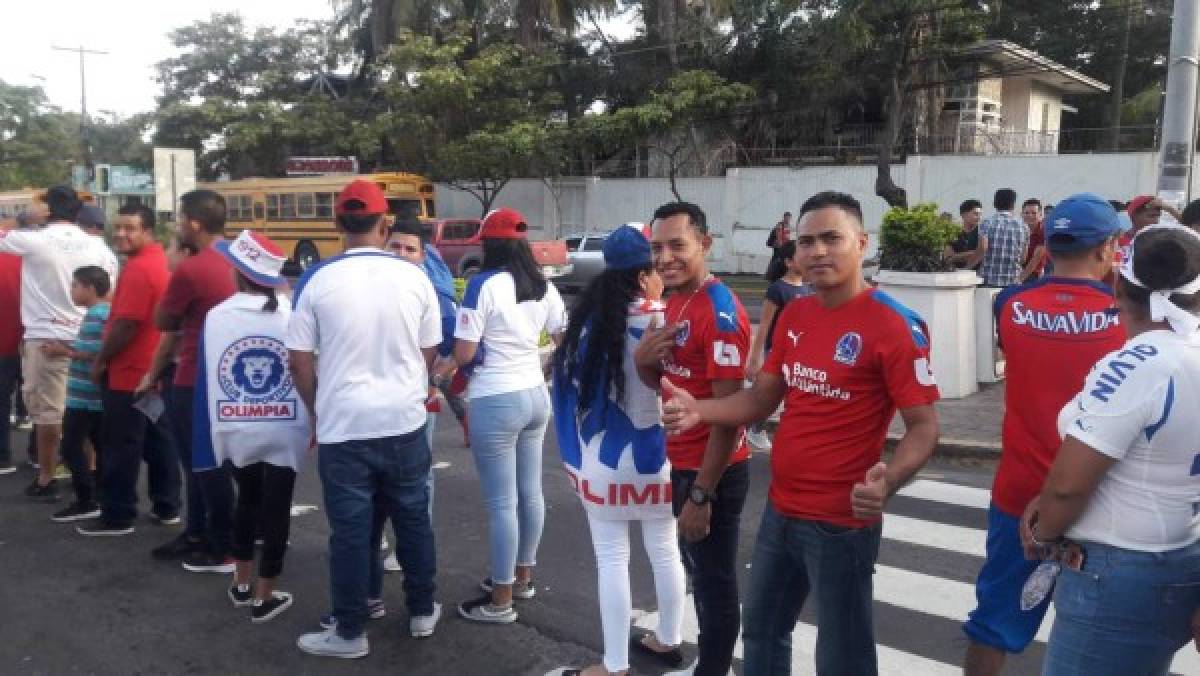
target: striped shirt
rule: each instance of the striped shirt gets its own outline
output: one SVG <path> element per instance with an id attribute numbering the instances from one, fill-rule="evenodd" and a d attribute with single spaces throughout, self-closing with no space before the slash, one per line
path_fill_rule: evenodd
<path id="1" fill-rule="evenodd" d="M 92 361 L 81 359 L 72 359 L 69 366 L 66 407 L 71 409 L 93 411 L 97 412 L 102 411 L 101 395 L 99 387 L 90 378 Z M 89 355 L 94 358 L 101 348 L 104 326 L 109 316 L 110 306 L 109 302 L 100 302 L 90 307 L 87 311 L 81 325 L 77 338 L 71 346 L 74 351 Z"/>

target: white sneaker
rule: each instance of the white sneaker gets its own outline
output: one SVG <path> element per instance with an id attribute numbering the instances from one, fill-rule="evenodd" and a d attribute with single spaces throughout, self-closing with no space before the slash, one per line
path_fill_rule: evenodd
<path id="1" fill-rule="evenodd" d="M 440 603 L 434 602 L 432 613 L 428 615 L 416 616 L 410 617 L 409 626 L 411 636 L 415 638 L 430 637 L 434 632 L 435 627 L 441 616 L 442 608 Z"/>
<path id="2" fill-rule="evenodd" d="M 0 475 L 6 475 L 14 473 L 17 471 L 17 467 L 13 465 L 8 465 L 4 466 L 0 466 Z"/>
<path id="3" fill-rule="evenodd" d="M 389 543 L 386 537 L 381 539 L 380 551 L 388 551 L 389 547 Z"/>
<path id="4" fill-rule="evenodd" d="M 403 572 L 403 568 L 399 562 L 396 553 L 394 552 L 385 557 L 382 564 L 385 572 L 393 573 L 398 572 Z"/>
<path id="5" fill-rule="evenodd" d="M 673 671 L 664 673 L 663 676 L 693 676 L 696 667 L 699 661 L 695 661 L 689 666 L 681 670 Z"/>
<path id="6" fill-rule="evenodd" d="M 298 638 L 297 643 L 298 648 L 304 652 L 312 655 L 348 659 L 362 658 L 369 654 L 369 644 L 365 633 L 354 639 L 344 639 L 337 634 L 336 629 L 328 629 L 324 631 L 305 634 Z"/>
<path id="7" fill-rule="evenodd" d="M 764 429 L 757 429 L 755 430 L 748 430 L 746 434 L 746 438 L 749 444 L 757 450 L 770 450 L 773 441 Z"/>

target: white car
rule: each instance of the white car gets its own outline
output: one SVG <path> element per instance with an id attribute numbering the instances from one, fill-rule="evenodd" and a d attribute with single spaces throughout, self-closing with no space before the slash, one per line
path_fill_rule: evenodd
<path id="1" fill-rule="evenodd" d="M 568 274 L 558 277 L 553 280 L 560 291 L 574 293 L 582 291 L 597 276 L 605 269 L 603 254 L 603 244 L 609 232 L 599 232 L 597 233 L 573 234 L 563 237 L 567 244 L 568 258 L 571 270 Z"/>

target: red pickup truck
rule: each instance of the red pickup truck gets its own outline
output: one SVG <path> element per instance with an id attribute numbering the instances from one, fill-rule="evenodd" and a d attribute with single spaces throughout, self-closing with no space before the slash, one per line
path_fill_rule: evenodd
<path id="1" fill-rule="evenodd" d="M 482 265 L 482 240 L 479 235 L 481 221 L 477 219 L 437 219 L 423 222 L 430 232 L 430 241 L 441 255 L 453 274 L 460 277 L 469 277 L 479 271 Z M 548 279 L 570 273 L 566 242 L 557 240 L 547 241 L 529 241 L 536 261 L 542 266 L 543 272 Z"/>

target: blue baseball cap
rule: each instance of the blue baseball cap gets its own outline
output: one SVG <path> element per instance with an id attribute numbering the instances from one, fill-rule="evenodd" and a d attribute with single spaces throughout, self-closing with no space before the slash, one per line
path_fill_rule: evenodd
<path id="1" fill-rule="evenodd" d="M 1121 230 L 1120 220 L 1116 211 L 1108 201 L 1093 193 L 1078 193 L 1059 202 L 1045 219 L 1045 229 L 1046 245 L 1050 252 L 1071 252 L 1090 248 L 1120 234 Z"/>
<path id="2" fill-rule="evenodd" d="M 626 224 L 619 227 L 606 237 L 603 247 L 603 257 L 608 268 L 620 270 L 642 268 L 649 266 L 652 261 L 652 254 L 649 241 L 643 233 L 640 224 Z"/>

